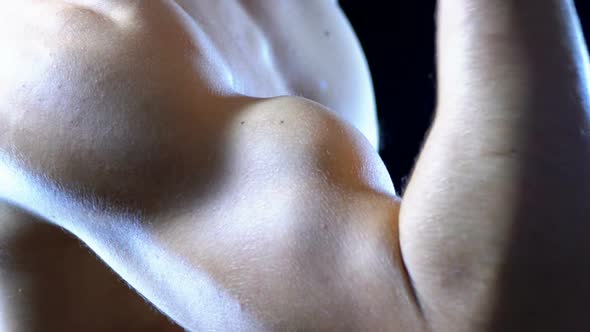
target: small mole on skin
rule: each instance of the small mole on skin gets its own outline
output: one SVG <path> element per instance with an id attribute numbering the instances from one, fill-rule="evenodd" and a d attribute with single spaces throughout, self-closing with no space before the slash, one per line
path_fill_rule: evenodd
<path id="1" fill-rule="evenodd" d="M 245 122 L 246 121 L 241 121 L 242 126 Z"/>
<path id="2" fill-rule="evenodd" d="M 330 36 L 330 32 L 327 30 L 325 31 L 324 32 L 324 36 L 329 37 Z"/>
<path id="3" fill-rule="evenodd" d="M 282 124 L 285 122 L 282 120 L 279 122 Z"/>

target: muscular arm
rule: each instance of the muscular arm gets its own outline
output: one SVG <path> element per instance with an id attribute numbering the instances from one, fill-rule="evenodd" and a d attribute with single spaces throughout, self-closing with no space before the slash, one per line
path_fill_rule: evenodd
<path id="1" fill-rule="evenodd" d="M 56 2 L 38 3 L 4 14 L 1 39 L 7 51 L 0 68 L 0 91 L 0 173 L 1 197 L 69 231 L 81 239 L 136 290 L 182 326 L 194 330 L 378 330 L 387 325 L 406 330 L 420 324 L 400 263 L 396 229 L 397 201 L 384 167 L 368 141 L 356 130 L 337 119 L 320 105 L 296 97 L 261 100 L 232 95 L 221 89 L 226 68 L 222 60 L 207 48 L 207 39 L 171 1 L 151 1 L 122 6 L 114 0 L 105 7 L 87 7 Z"/>
<path id="2" fill-rule="evenodd" d="M 433 331 L 589 330 L 583 310 L 590 291 L 587 234 L 590 157 L 588 135 L 588 58 L 571 0 L 519 1 L 439 1 L 439 103 L 433 125 L 410 180 L 398 217 L 399 204 L 382 162 L 362 135 L 318 104 L 299 98 L 254 99 L 231 93 L 232 71 L 202 30 L 170 0 L 148 1 L 107 1 L 96 7 L 66 6 L 63 1 L 23 3 L 20 10 L 2 12 L 0 37 L 6 46 L 0 76 L 0 196 L 75 234 L 142 295 L 186 328 L 229 330 L 423 330 L 425 320 Z"/>
<path id="3" fill-rule="evenodd" d="M 519 1 L 440 0 L 438 7 L 438 37 L 439 97 L 435 119 L 404 196 L 400 214 L 400 238 L 403 255 L 430 325 L 441 331 L 587 331 L 590 327 L 586 309 L 590 292 L 589 235 L 590 159 L 588 84 L 588 54 L 573 2 L 567 0 Z"/>

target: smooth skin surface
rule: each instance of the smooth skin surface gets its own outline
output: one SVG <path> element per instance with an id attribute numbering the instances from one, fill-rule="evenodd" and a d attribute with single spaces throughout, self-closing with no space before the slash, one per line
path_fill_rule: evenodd
<path id="1" fill-rule="evenodd" d="M 590 158 L 587 50 L 571 0 L 440 0 L 438 6 L 438 46 L 439 94 L 436 115 L 402 200 L 397 195 L 376 149 L 378 141 L 370 79 L 358 42 L 335 2 L 252 1 L 13 1 L 0 11 L 0 41 L 5 47 L 0 63 L 0 195 L 2 199 L 1 326 L 6 331 L 73 330 L 314 331 L 586 331 L 590 326 L 585 304 L 590 295 L 589 193 Z M 168 322 L 117 280 L 118 276 L 179 326 Z M 107 271 L 75 241 L 80 241 L 115 273 Z"/>

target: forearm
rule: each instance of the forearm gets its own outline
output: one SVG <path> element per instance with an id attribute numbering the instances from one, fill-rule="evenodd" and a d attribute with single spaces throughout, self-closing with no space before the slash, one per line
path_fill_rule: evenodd
<path id="1" fill-rule="evenodd" d="M 451 1 L 441 0 L 438 6 L 438 24 L 437 37 L 439 48 L 437 55 L 439 80 L 437 117 L 451 116 L 456 120 L 474 121 L 497 120 L 516 121 L 521 120 L 528 124 L 534 120 L 544 125 L 560 120 L 569 124 L 581 120 L 581 114 L 587 113 L 588 99 L 588 57 L 583 35 L 572 0 L 515 1 L 511 0 L 495 1 L 475 1 L 471 0 Z M 569 131 L 571 126 L 564 129 Z"/>
<path id="2" fill-rule="evenodd" d="M 438 17 L 439 97 L 435 120 L 404 197 L 401 213 L 403 252 L 432 326 L 446 326 L 450 331 L 497 330 L 555 330 L 559 329 L 586 330 L 590 325 L 581 309 L 590 291 L 582 281 L 590 278 L 590 266 L 587 259 L 590 249 L 585 238 L 590 231 L 587 199 L 590 195 L 590 154 L 587 55 L 579 24 L 570 1 L 440 1 Z M 432 194 L 427 207 L 419 208 L 416 192 Z M 418 229 L 430 229 L 419 234 Z"/>

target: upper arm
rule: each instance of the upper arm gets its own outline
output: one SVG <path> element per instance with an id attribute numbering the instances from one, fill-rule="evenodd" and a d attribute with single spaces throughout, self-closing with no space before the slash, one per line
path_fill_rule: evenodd
<path id="1" fill-rule="evenodd" d="M 52 23 L 32 21 L 19 38 L 12 40 L 5 34 L 0 36 L 7 54 L 0 66 L 0 88 L 0 194 L 76 234 L 114 270 L 165 313 L 186 326 L 216 318 L 218 289 L 196 277 L 203 271 L 220 287 L 275 324 L 296 323 L 312 326 L 316 309 L 327 311 L 324 324 L 345 324 L 362 316 L 361 307 L 372 313 L 366 320 L 392 319 L 375 313 L 389 309 L 397 300 L 389 296 L 402 279 L 390 283 L 391 270 L 380 263 L 390 258 L 394 233 L 390 231 L 390 202 L 378 194 L 391 195 L 395 192 L 383 163 L 365 137 L 318 104 L 299 98 L 256 99 L 241 97 L 223 97 L 212 93 L 211 66 L 202 61 L 204 52 L 181 35 L 171 35 L 130 16 L 122 27 L 110 16 L 74 7 L 60 10 L 61 19 Z M 383 286 L 390 290 L 376 303 L 369 295 L 338 291 L 342 289 L 364 289 L 369 282 L 374 292 Z M 118 220 L 130 211 L 139 223 L 148 221 L 134 228 Z M 340 302 L 344 311 L 332 310 L 332 301 Z M 179 21 L 163 15 L 162 21 L 172 24 Z M 290 279 L 288 287 L 283 287 L 286 275 Z M 202 298 L 212 288 L 212 298 Z M 343 317 L 342 311 L 359 317 Z M 18 74 L 19 69 L 25 69 L 26 75 Z M 259 280 L 268 280 L 261 288 Z"/>
<path id="2" fill-rule="evenodd" d="M 0 72 L 0 90 L 0 151 L 6 175 L 9 164 L 18 168 L 20 174 L 28 178 L 23 181 L 61 192 L 85 204 L 116 211 L 137 210 L 148 213 L 179 204 L 181 197 L 195 201 L 209 197 L 227 183 L 224 179 L 242 171 L 253 163 L 238 162 L 234 155 L 250 149 L 266 153 L 276 161 L 289 160 L 293 170 L 305 160 L 332 160 L 328 146 L 337 147 L 355 175 L 358 183 L 376 183 L 386 191 L 393 190 L 386 175 L 375 180 L 374 174 L 387 174 L 380 162 L 371 161 L 381 169 L 375 173 L 358 168 L 364 157 L 375 154 L 365 150 L 366 141 L 359 132 L 338 120 L 320 105 L 295 98 L 269 103 L 241 97 L 223 98 L 215 93 L 216 78 L 222 76 L 224 68 L 205 47 L 206 41 L 195 43 L 201 36 L 185 20 L 181 11 L 169 1 L 159 0 L 139 7 L 130 5 L 108 8 L 87 7 L 56 1 L 22 5 L 22 10 L 2 14 L 0 40 L 4 46 Z M 353 136 L 347 144 L 336 134 L 344 131 Z M 270 141 L 275 143 L 271 154 L 266 149 Z M 331 174 L 337 174 L 337 163 L 333 162 Z M 280 126 L 275 131 L 271 121 Z"/>

